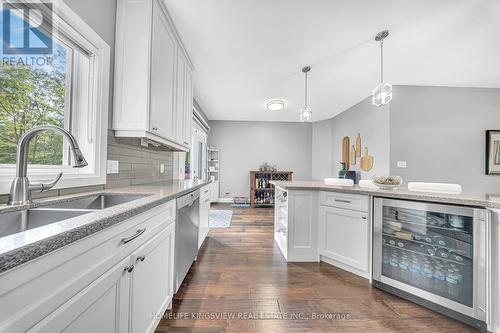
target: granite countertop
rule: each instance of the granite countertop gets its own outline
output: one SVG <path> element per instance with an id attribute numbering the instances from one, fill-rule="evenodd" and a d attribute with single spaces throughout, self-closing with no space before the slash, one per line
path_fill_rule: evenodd
<path id="1" fill-rule="evenodd" d="M 119 223 L 148 210 L 200 188 L 210 183 L 205 181 L 174 181 L 170 182 L 157 183 L 116 188 L 37 200 L 36 202 L 28 206 L 13 206 L 0 205 L 0 220 L 3 218 L 1 214 L 29 208 L 41 207 L 52 204 L 68 202 L 77 199 L 103 194 L 140 194 L 145 196 L 135 200 L 68 219 L 0 238 L 0 273 L 6 271 L 85 237 Z"/>
<path id="2" fill-rule="evenodd" d="M 316 181 L 271 181 L 272 184 L 285 190 L 318 190 L 357 194 L 362 194 L 380 197 L 406 199 L 442 203 L 454 204 L 488 208 L 500 209 L 500 194 L 476 193 L 464 193 L 456 194 L 438 193 L 410 191 L 405 188 L 400 188 L 396 190 L 385 190 L 360 187 L 356 185 L 352 187 L 327 185 L 322 182 Z"/>

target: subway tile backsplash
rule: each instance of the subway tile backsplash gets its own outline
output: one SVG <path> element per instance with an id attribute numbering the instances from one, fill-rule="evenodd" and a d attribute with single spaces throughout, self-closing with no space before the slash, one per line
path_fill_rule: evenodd
<path id="1" fill-rule="evenodd" d="M 140 145 L 140 139 L 130 138 L 119 138 L 115 137 L 111 129 L 108 133 L 108 160 L 119 160 L 119 174 L 108 174 L 106 187 L 108 188 L 132 185 L 144 184 L 161 181 L 168 181 L 173 179 L 173 152 L 163 147 L 144 147 Z M 164 164 L 165 169 L 163 175 L 160 171 L 160 164 Z"/>
<path id="2" fill-rule="evenodd" d="M 107 188 L 144 184 L 162 181 L 169 181 L 173 179 L 173 152 L 164 147 L 144 147 L 140 145 L 140 139 L 126 138 L 115 138 L 112 130 L 108 130 L 108 160 L 119 160 L 119 174 L 107 174 L 107 185 L 101 185 L 62 189 L 51 190 L 43 193 L 33 193 L 33 199 L 46 197 L 66 195 L 83 192 L 92 191 L 98 191 Z M 0 195 L 0 204 L 8 203 L 9 195 Z M 160 174 L 160 164 L 164 163 L 164 173 Z"/>

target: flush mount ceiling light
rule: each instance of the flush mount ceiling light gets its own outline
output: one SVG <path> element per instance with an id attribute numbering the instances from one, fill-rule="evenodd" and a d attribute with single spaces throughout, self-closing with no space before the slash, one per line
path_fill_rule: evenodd
<path id="1" fill-rule="evenodd" d="M 279 111 L 285 108 L 285 101 L 279 99 L 275 99 L 275 100 L 268 101 L 266 104 L 266 108 L 270 111 Z"/>
<path id="2" fill-rule="evenodd" d="M 375 36 L 375 41 L 380 42 L 381 56 L 381 83 L 373 90 L 372 95 L 373 97 L 372 102 L 376 107 L 388 104 L 392 99 L 392 85 L 388 83 L 384 83 L 383 50 L 383 44 L 384 40 L 389 34 L 389 30 L 384 30 L 380 32 Z"/>
<path id="3" fill-rule="evenodd" d="M 312 121 L 312 111 L 310 107 L 308 105 L 308 73 L 311 69 L 311 67 L 310 66 L 306 66 L 302 68 L 302 72 L 304 73 L 305 77 L 305 95 L 304 107 L 301 109 L 300 114 L 300 120 L 303 122 L 308 122 Z"/>

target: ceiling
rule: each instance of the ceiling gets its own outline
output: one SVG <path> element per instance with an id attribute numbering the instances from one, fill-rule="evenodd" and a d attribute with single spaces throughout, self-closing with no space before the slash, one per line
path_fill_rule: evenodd
<path id="1" fill-rule="evenodd" d="M 386 81 L 396 85 L 417 85 L 500 88 L 500 0 L 361 0 L 357 1 L 327 0 L 164 0 L 195 66 L 195 97 L 211 120 L 298 121 L 304 98 L 304 80 L 301 68 L 306 65 L 312 65 L 309 75 L 310 99 L 314 121 L 330 118 L 367 98 L 380 79 L 380 48 L 373 38 L 380 30 L 389 29 L 390 35 L 384 44 L 385 72 Z M 282 97 L 287 103 L 285 110 L 276 112 L 266 110 L 265 101 Z"/>

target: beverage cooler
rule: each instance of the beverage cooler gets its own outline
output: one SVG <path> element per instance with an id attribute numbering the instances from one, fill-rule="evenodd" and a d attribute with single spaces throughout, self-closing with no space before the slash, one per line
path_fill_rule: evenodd
<path id="1" fill-rule="evenodd" d="M 487 228 L 489 220 L 488 210 L 456 206 L 388 199 L 374 198 L 373 281 L 374 286 L 400 296 L 484 330 L 486 329 L 488 296 L 487 247 Z"/>

